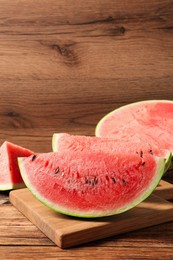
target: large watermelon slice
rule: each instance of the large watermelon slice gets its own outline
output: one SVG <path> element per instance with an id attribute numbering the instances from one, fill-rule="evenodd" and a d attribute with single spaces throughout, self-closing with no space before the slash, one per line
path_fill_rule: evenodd
<path id="1" fill-rule="evenodd" d="M 145 101 L 133 103 L 129 105 L 124 106 L 111 112 L 101 119 L 96 128 L 96 136 L 101 137 L 112 138 L 116 140 L 128 140 L 132 143 L 138 137 L 142 145 L 148 142 L 152 146 L 156 146 L 162 149 L 168 149 L 169 151 L 173 151 L 173 101 L 157 100 L 151 100 L 149 101 Z"/>
<path id="2" fill-rule="evenodd" d="M 135 206 L 149 196 L 159 182 L 164 171 L 165 163 L 165 159 L 156 157 L 149 153 L 144 151 L 143 154 L 121 152 L 107 153 L 100 151 L 79 151 L 73 152 L 66 150 L 67 151 L 35 155 L 25 158 L 18 158 L 20 169 L 24 182 L 34 195 L 43 203 L 56 211 L 69 215 L 81 217 L 96 217 L 107 216 L 120 213 L 126 211 Z"/>
<path id="3" fill-rule="evenodd" d="M 77 152 L 77 151 L 82 153 L 85 152 L 94 152 L 92 151 L 99 152 L 103 152 L 113 154 L 117 152 L 124 153 L 136 153 L 142 155 L 144 151 L 153 155 L 155 155 L 159 157 L 164 157 L 166 158 L 166 162 L 165 171 L 170 168 L 171 163 L 172 155 L 168 150 L 164 149 L 160 149 L 156 144 L 152 143 L 152 145 L 146 140 L 145 142 L 141 143 L 141 138 L 135 137 L 133 138 L 133 142 L 128 140 L 116 140 L 107 138 L 103 138 L 91 136 L 72 135 L 65 133 L 55 133 L 54 135 L 53 133 L 52 144 L 52 148 L 54 152 L 60 151 L 63 152 L 73 152 L 73 153 Z"/>
<path id="4" fill-rule="evenodd" d="M 20 146 L 14 144 L 9 142 L 5 141 L 0 148 L 0 190 L 9 190 L 23 187 L 25 186 L 21 176 L 20 173 L 17 161 L 17 157 L 25 156 L 29 156 L 34 153 L 33 152 Z"/>

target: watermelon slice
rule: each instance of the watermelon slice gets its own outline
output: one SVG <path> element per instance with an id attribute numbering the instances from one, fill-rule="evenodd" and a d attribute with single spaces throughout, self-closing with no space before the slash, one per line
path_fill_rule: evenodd
<path id="1" fill-rule="evenodd" d="M 172 152 L 173 150 L 173 140 L 172 136 L 173 130 L 173 102 L 164 100 L 151 100 L 149 101 L 145 101 L 133 103 L 129 105 L 124 106 L 111 112 L 104 117 L 99 122 L 96 127 L 96 136 L 100 137 L 111 138 L 118 140 L 128 140 L 131 142 L 138 137 L 142 145 L 148 142 L 152 146 L 156 146 L 161 149 L 167 149 Z"/>
<path id="2" fill-rule="evenodd" d="M 141 157 L 144 151 L 153 155 L 155 155 L 159 157 L 165 157 L 166 161 L 165 171 L 170 168 L 171 163 L 172 155 L 168 150 L 164 149 L 160 149 L 156 144 L 152 143 L 152 145 L 146 140 L 145 142 L 141 143 L 141 139 L 137 138 L 133 138 L 133 142 L 128 140 L 128 141 L 121 139 L 123 140 L 117 140 L 105 138 L 86 136 L 76 135 L 72 135 L 65 133 L 55 133 L 54 135 L 53 133 L 52 144 L 52 148 L 54 152 L 62 151 L 61 152 L 69 151 L 74 153 L 78 151 L 79 152 L 87 152 L 85 151 L 91 152 L 95 151 L 96 152 L 104 152 L 112 154 L 118 152 L 123 153 L 125 152 L 141 154 Z"/>
<path id="3" fill-rule="evenodd" d="M 17 157 L 22 156 L 29 156 L 34 153 L 33 152 L 27 149 L 21 147 L 12 143 L 5 141 L 0 148 L 0 166 L 1 170 L 0 171 L 0 190 L 8 190 L 20 188 L 25 186 L 21 176 L 20 173 L 17 161 Z"/>
<path id="4" fill-rule="evenodd" d="M 26 185 L 30 190 L 42 203 L 56 211 L 69 215 L 80 217 L 99 217 L 112 215 L 124 212 L 135 206 L 148 197 L 158 184 L 163 174 L 165 165 L 165 159 L 156 157 L 149 153 L 144 151 L 142 155 L 137 153 L 115 152 L 111 154 L 101 151 L 88 151 L 86 150 L 81 153 L 80 151 L 73 152 L 67 150 L 63 152 L 55 152 L 44 154 L 35 155 L 25 158 L 18 158 L 21 174 Z"/>

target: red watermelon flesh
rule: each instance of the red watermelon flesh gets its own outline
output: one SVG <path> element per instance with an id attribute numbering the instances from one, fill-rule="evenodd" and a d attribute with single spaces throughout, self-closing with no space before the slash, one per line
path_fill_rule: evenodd
<path id="1" fill-rule="evenodd" d="M 144 151 L 147 153 L 161 157 L 164 157 L 168 159 L 166 163 L 166 171 L 169 167 L 172 155 L 168 156 L 170 153 L 169 151 L 164 149 L 160 149 L 157 145 L 152 142 L 151 144 L 146 140 L 142 142 L 140 141 L 142 140 L 137 137 L 133 138 L 133 142 L 129 140 L 115 140 L 107 138 L 102 138 L 91 136 L 72 135 L 65 133 L 56 133 L 53 135 L 52 142 L 52 148 L 54 152 L 76 152 L 87 152 L 85 151 L 91 152 L 95 151 L 96 152 L 103 152 L 112 154 L 118 152 L 123 153 L 121 152 L 128 153 L 126 152 L 132 153 L 136 153 L 142 156 Z"/>
<path id="2" fill-rule="evenodd" d="M 66 151 L 64 152 L 56 152 L 31 156 L 26 158 L 18 158 L 21 174 L 26 185 L 37 198 L 43 203 L 56 211 L 69 215 L 81 217 L 98 217 L 116 214 L 123 212 L 135 206 L 149 196 L 161 179 L 164 170 L 165 160 L 144 152 L 142 158 L 139 154 L 123 153 L 117 152 L 113 154 L 102 152 L 92 152 L 86 151 L 82 152 L 74 152 Z"/>
<path id="3" fill-rule="evenodd" d="M 173 101 L 157 100 L 151 100 L 149 101 L 145 101 L 133 103 L 129 105 L 124 106 L 111 112 L 101 119 L 96 128 L 96 136 L 101 137 L 108 138 L 112 138 L 116 140 L 127 140 L 132 141 L 137 138 L 141 139 L 142 144 L 147 141 L 152 145 L 155 145 L 161 149 L 168 149 L 169 151 L 173 151 L 173 140 L 172 136 L 173 130 Z"/>
<path id="4" fill-rule="evenodd" d="M 9 142 L 5 141 L 0 148 L 0 190 L 9 190 L 17 188 L 24 187 L 25 186 L 21 176 L 20 173 L 18 165 L 17 158 L 18 157 L 20 157 L 29 156 L 34 153 L 29 150 Z"/>

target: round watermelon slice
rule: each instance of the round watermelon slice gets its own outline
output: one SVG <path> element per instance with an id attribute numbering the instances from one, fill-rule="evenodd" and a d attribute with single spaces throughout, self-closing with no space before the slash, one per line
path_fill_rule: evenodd
<path id="1" fill-rule="evenodd" d="M 97 125 L 95 134 L 99 137 L 112 138 L 116 140 L 128 140 L 131 142 L 137 138 L 141 141 L 141 146 L 147 142 L 152 146 L 156 146 L 160 149 L 167 149 L 172 152 L 173 150 L 173 140 L 172 136 L 173 130 L 173 102 L 164 100 L 151 100 L 149 101 L 145 101 L 133 103 L 129 105 L 124 106 L 111 112 L 101 119 Z"/>
<path id="2" fill-rule="evenodd" d="M 116 152 L 112 154 L 101 151 L 95 151 L 71 152 L 67 150 L 64 152 L 55 152 L 44 154 L 35 155 L 25 158 L 18 158 L 19 167 L 24 181 L 26 185 L 35 196 L 43 203 L 56 211 L 69 215 L 80 217 L 99 217 L 112 215 L 124 212 L 135 206 L 148 197 L 158 184 L 163 174 L 165 165 L 165 159 L 156 157 L 147 152 L 143 152 L 142 156 L 136 153 Z"/>
<path id="3" fill-rule="evenodd" d="M 148 101 L 143 101 L 130 104 L 119 108 L 109 113 L 100 120 L 96 127 L 95 134 L 98 138 L 99 137 L 111 138 L 115 140 L 127 140 L 133 143 L 137 137 L 140 141 L 142 147 L 147 142 L 152 146 L 156 146 L 160 149 L 168 149 L 172 154 L 173 150 L 173 141 L 172 137 L 173 127 L 173 101 L 165 100 L 150 100 Z M 173 168 L 173 158 L 171 155 L 172 159 L 168 161 L 165 171 Z"/>

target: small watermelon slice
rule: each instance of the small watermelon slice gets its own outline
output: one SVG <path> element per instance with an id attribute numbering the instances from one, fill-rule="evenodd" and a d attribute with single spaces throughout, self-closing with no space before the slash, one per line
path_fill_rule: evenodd
<path id="1" fill-rule="evenodd" d="M 22 156 L 22 157 L 26 156 L 30 156 L 33 152 L 20 146 L 14 144 L 7 141 L 5 141 L 0 148 L 0 190 L 8 190 L 20 188 L 25 186 L 25 185 L 20 174 L 19 168 L 18 166 L 17 157 Z"/>
<path id="2" fill-rule="evenodd" d="M 96 127 L 95 133 L 97 137 L 111 138 L 117 140 L 128 140 L 132 143 L 134 139 L 139 138 L 141 141 L 142 146 L 146 141 L 152 145 L 156 146 L 161 149 L 167 149 L 172 152 L 173 150 L 173 140 L 172 136 L 173 130 L 173 101 L 161 100 L 150 100 L 148 101 L 143 101 L 130 104 L 119 108 L 109 113 L 100 120 Z"/>
<path id="3" fill-rule="evenodd" d="M 158 184 L 163 174 L 165 165 L 165 159 L 156 157 L 149 153 L 144 152 L 142 156 L 135 153 L 117 152 L 113 154 L 95 151 L 72 152 L 68 151 L 62 152 L 55 152 L 44 154 L 34 155 L 24 158 L 18 158 L 21 174 L 26 185 L 30 190 L 42 203 L 56 211 L 69 215 L 88 218 L 91 217 L 99 217 L 112 215 L 124 212 L 135 206 L 148 197 Z"/>

